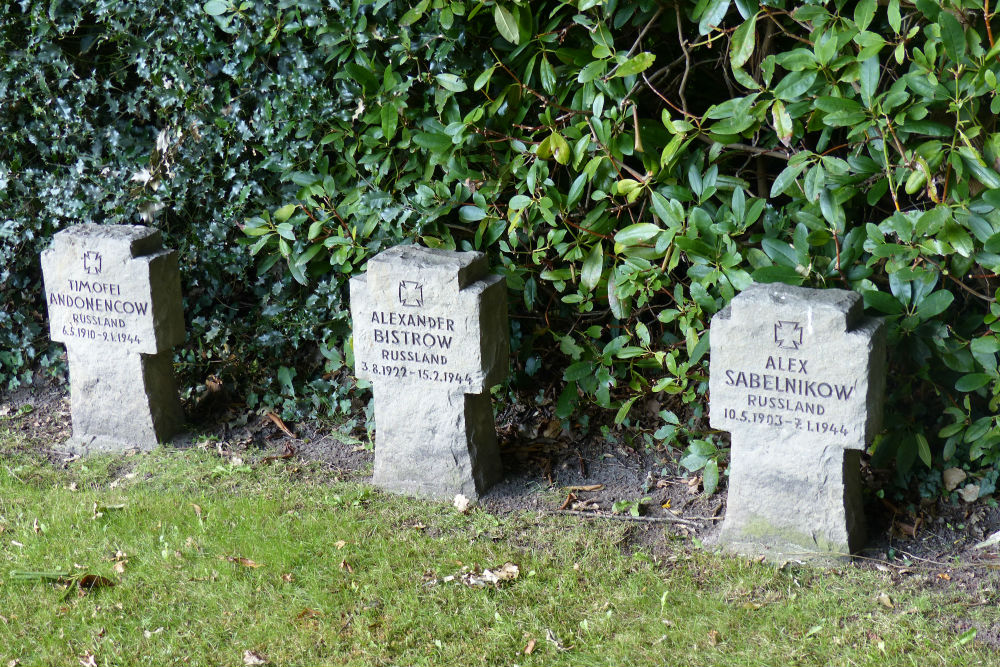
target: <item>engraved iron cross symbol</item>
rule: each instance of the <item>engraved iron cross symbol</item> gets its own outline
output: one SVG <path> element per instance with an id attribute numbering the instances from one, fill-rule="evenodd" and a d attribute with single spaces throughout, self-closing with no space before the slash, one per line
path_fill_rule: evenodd
<path id="1" fill-rule="evenodd" d="M 84 262 L 84 268 L 85 272 L 92 275 L 96 275 L 100 274 L 102 269 L 101 254 L 95 251 L 86 251 L 83 256 Z"/>
<path id="2" fill-rule="evenodd" d="M 402 306 L 418 307 L 423 305 L 423 288 L 422 284 L 414 281 L 405 281 L 400 281 L 399 288 L 399 301 Z"/>
<path id="3" fill-rule="evenodd" d="M 774 339 L 780 349 L 790 349 L 797 350 L 802 343 L 803 339 L 803 329 L 798 322 L 792 321 L 777 321 L 774 326 Z"/>

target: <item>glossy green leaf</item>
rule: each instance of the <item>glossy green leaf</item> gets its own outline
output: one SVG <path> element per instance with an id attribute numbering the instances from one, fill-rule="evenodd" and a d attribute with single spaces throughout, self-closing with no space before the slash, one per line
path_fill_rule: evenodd
<path id="1" fill-rule="evenodd" d="M 603 244 L 599 241 L 592 248 L 583 264 L 580 275 L 581 287 L 589 292 L 594 290 L 601 278 L 603 271 Z"/>
<path id="2" fill-rule="evenodd" d="M 662 231 L 664 231 L 656 225 L 651 223 L 636 223 L 626 227 L 614 235 L 616 243 L 626 246 L 633 245 L 647 241 Z"/>
<path id="3" fill-rule="evenodd" d="M 438 83 L 444 88 L 453 92 L 463 92 L 469 87 L 460 78 L 453 74 L 449 73 L 442 73 L 435 76 Z"/>
<path id="4" fill-rule="evenodd" d="M 743 22 L 733 34 L 730 46 L 730 59 L 733 68 L 739 68 L 743 67 L 753 54 L 756 34 L 755 35 L 756 22 L 758 14 L 754 14 L 751 18 Z"/>
<path id="5" fill-rule="evenodd" d="M 961 24 L 952 12 L 948 11 L 942 11 L 938 17 L 938 25 L 940 25 L 942 41 L 949 57 L 956 62 L 962 62 L 965 57 L 966 47 L 965 32 Z"/>
<path id="6" fill-rule="evenodd" d="M 970 392 L 975 391 L 983 387 L 990 382 L 991 378 L 988 374 L 982 373 L 973 373 L 964 375 L 957 380 L 955 384 L 955 389 L 960 392 Z"/>
<path id="7" fill-rule="evenodd" d="M 229 8 L 228 3 L 220 0 L 209 0 L 203 4 L 203 11 L 210 16 L 218 16 L 224 14 Z"/>
<path id="8" fill-rule="evenodd" d="M 516 45 L 520 43 L 520 35 L 516 20 L 510 11 L 506 7 L 499 3 L 494 6 L 494 19 L 497 30 L 505 40 Z"/>
<path id="9" fill-rule="evenodd" d="M 648 52 L 643 52 L 636 55 L 620 65 L 614 72 L 613 76 L 617 77 L 621 77 L 634 75 L 644 71 L 652 65 L 656 58 L 655 54 Z"/>

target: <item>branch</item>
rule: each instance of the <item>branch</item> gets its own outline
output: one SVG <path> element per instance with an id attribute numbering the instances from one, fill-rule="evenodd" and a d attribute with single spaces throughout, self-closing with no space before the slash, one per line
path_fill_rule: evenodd
<path id="1" fill-rule="evenodd" d="M 758 155 L 767 156 L 788 161 L 792 156 L 785 152 L 762 148 L 750 145 L 739 143 L 723 144 L 724 148 L 748 153 Z M 713 140 L 705 134 L 699 134 L 698 137 L 703 141 L 710 144 L 718 143 Z"/>

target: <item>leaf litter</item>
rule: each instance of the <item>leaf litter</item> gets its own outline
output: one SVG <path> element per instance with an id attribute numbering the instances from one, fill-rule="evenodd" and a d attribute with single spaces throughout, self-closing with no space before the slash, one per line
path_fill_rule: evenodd
<path id="1" fill-rule="evenodd" d="M 428 578 L 425 574 L 425 586 L 430 587 L 446 583 L 457 582 L 469 587 L 480 588 L 491 586 L 498 588 L 503 584 L 518 579 L 520 572 L 519 566 L 511 562 L 507 562 L 498 568 L 492 569 L 484 569 L 480 572 L 476 567 L 463 566 L 458 574 L 446 576 L 442 578 Z"/>

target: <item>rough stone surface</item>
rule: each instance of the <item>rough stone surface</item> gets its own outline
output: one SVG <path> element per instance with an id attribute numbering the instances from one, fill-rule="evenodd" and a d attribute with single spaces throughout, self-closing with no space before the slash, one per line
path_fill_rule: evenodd
<path id="1" fill-rule="evenodd" d="M 138 448 L 147 450 L 172 437 L 184 421 L 174 381 L 171 348 L 184 340 L 184 323 L 176 252 L 163 249 L 159 231 L 141 226 L 84 224 L 61 230 L 41 255 L 51 339 L 67 344 L 74 436 L 66 446 L 82 454 Z"/>
<path id="2" fill-rule="evenodd" d="M 821 290 L 780 285 L 752 285 L 711 320 L 710 425 L 731 432 L 732 446 L 727 514 L 719 538 L 724 548 L 746 554 L 762 554 L 774 559 L 833 560 L 859 549 L 864 538 L 864 517 L 861 509 L 859 457 L 879 428 L 885 379 L 885 348 L 882 320 L 864 317 L 860 294 L 842 290 Z"/>
<path id="3" fill-rule="evenodd" d="M 488 265 L 483 253 L 434 250 L 415 246 L 396 246 L 370 259 L 366 275 L 353 278 L 350 283 L 356 377 L 371 381 L 374 387 L 376 434 L 375 484 L 389 491 L 447 500 L 460 493 L 474 501 L 502 475 L 489 390 L 506 376 L 509 350 L 505 286 L 500 276 L 487 275 Z"/>

